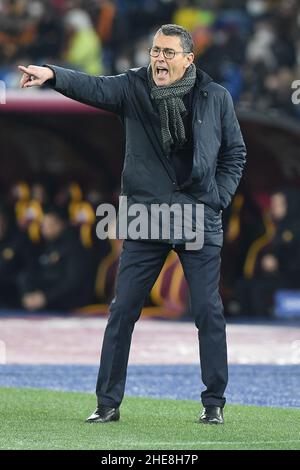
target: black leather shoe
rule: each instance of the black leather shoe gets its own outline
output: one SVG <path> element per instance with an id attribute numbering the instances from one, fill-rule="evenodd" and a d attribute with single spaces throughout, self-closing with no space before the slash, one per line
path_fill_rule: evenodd
<path id="1" fill-rule="evenodd" d="M 223 424 L 224 422 L 223 414 L 223 410 L 221 407 L 209 405 L 209 406 L 204 407 L 204 408 L 201 415 L 199 419 L 199 423 L 208 424 Z"/>
<path id="2" fill-rule="evenodd" d="M 119 408 L 113 408 L 106 406 L 102 405 L 99 405 L 98 407 L 86 420 L 87 423 L 105 423 L 113 421 L 117 421 L 120 419 L 120 415 Z"/>

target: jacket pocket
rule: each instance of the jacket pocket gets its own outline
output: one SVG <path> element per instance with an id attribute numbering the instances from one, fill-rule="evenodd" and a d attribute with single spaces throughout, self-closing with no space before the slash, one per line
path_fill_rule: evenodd
<path id="1" fill-rule="evenodd" d="M 222 217 L 221 210 L 218 211 L 212 208 L 211 206 L 205 205 L 204 216 L 204 227 L 205 231 L 210 232 L 218 232 L 222 231 Z"/>

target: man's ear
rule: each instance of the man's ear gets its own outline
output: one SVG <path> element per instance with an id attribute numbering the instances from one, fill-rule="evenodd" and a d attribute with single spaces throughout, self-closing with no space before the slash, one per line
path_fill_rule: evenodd
<path id="1" fill-rule="evenodd" d="M 194 54 L 192 53 L 191 52 L 188 56 L 189 63 L 185 66 L 187 68 L 193 63 L 194 59 Z"/>

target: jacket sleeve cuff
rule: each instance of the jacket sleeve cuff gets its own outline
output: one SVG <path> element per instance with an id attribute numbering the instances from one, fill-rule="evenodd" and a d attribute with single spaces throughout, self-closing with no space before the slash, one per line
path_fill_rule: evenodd
<path id="1" fill-rule="evenodd" d="M 57 82 L 56 75 L 56 71 L 54 67 L 50 65 L 46 64 L 42 65 L 52 70 L 54 74 L 54 76 L 53 78 L 46 81 L 44 85 L 48 86 L 52 88 L 55 88 L 56 86 L 56 80 Z"/>

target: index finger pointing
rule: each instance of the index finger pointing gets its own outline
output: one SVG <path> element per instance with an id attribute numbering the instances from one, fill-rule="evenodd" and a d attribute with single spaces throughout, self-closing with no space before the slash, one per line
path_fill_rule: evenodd
<path id="1" fill-rule="evenodd" d="M 19 65 L 18 67 L 20 71 L 24 72 L 25 73 L 30 74 L 29 68 L 25 67 L 26 66 Z"/>

